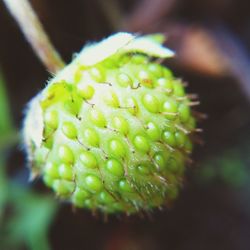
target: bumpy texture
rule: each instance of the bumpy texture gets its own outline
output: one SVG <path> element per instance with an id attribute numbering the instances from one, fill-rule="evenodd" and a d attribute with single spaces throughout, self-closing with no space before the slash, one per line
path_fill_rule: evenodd
<path id="1" fill-rule="evenodd" d="M 74 206 L 100 210 L 107 213 L 123 212 L 130 213 L 142 210 L 150 210 L 176 198 L 183 178 L 185 163 L 192 148 L 190 133 L 195 129 L 195 122 L 190 110 L 190 101 L 185 93 L 181 80 L 175 78 L 169 69 L 159 64 L 154 58 L 159 57 L 163 58 L 172 56 L 172 52 L 163 47 L 149 37 L 138 37 L 125 33 L 120 33 L 98 44 L 87 46 L 71 63 L 49 82 L 48 86 L 36 97 L 32 101 L 28 110 L 24 126 L 24 135 L 32 168 L 33 176 L 42 176 L 45 184 L 53 189 L 58 197 L 72 202 Z"/>

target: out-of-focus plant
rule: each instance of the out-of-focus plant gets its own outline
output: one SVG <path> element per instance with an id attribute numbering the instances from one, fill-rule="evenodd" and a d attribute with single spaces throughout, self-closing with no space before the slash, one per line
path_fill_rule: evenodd
<path id="1" fill-rule="evenodd" d="M 5 161 L 4 152 L 3 153 L 6 143 L 6 134 L 8 134 L 11 129 L 11 120 L 9 112 L 9 109 L 7 101 L 6 93 L 2 76 L 0 71 L 0 113 L 1 111 L 0 120 L 0 224 L 1 224 L 3 213 L 3 207 L 6 200 L 7 194 L 6 184 L 6 180 L 4 177 L 4 165 Z"/>
<path id="2" fill-rule="evenodd" d="M 13 125 L 10 112 L 4 81 L 0 73 L 0 156 L 0 249 L 20 249 L 24 246 L 29 249 L 43 250 L 50 249 L 47 236 L 49 226 L 56 210 L 57 205 L 53 198 L 49 196 L 38 194 L 28 188 L 20 183 L 7 177 L 7 162 L 9 150 L 11 146 L 15 145 L 18 139 L 18 135 Z"/>
<path id="3" fill-rule="evenodd" d="M 248 185 L 248 181 L 250 177 L 250 171 L 249 167 L 250 159 L 246 155 L 246 151 L 250 152 L 249 151 L 249 144 L 247 143 L 241 142 L 241 144 L 234 148 L 227 149 L 223 154 L 210 158 L 201 165 L 199 169 L 197 169 L 197 178 L 202 185 L 210 184 L 214 181 L 222 182 L 232 188 L 238 189 L 244 187 L 244 188 Z"/>
<path id="4" fill-rule="evenodd" d="M 6 180 L 6 177 L 3 172 L 0 179 L 4 181 L 4 186 L 2 185 L 4 189 L 0 191 L 0 196 L 4 195 L 5 199 L 1 201 L 2 213 L 0 232 L 0 249 L 18 249 L 25 245 L 29 249 L 39 250 L 39 249 L 43 250 L 50 249 L 48 238 L 48 230 L 56 209 L 56 204 L 52 197 L 44 195 L 39 195 L 34 192 L 15 183 L 12 183 Z"/>
<path id="5" fill-rule="evenodd" d="M 12 124 L 12 120 L 11 118 L 10 111 L 7 99 L 7 95 L 2 74 L 0 73 L 0 113 L 1 111 L 0 120 L 0 158 L 2 158 L 4 154 L 4 150 L 9 146 L 11 142 L 13 142 L 14 137 L 16 137 L 16 134 Z"/>

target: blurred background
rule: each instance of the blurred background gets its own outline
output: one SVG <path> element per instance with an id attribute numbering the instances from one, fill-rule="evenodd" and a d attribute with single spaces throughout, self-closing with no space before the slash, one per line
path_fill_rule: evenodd
<path id="1" fill-rule="evenodd" d="M 42 250 L 52 249 L 59 250 L 69 249 L 132 250 L 248 250 L 250 245 L 250 14 L 250 2 L 246 0 L 79 0 L 72 1 L 62 0 L 31 0 L 32 4 L 53 43 L 66 62 L 70 62 L 74 52 L 78 52 L 86 42 L 100 39 L 119 30 L 137 32 L 142 34 L 160 32 L 165 34 L 167 38 L 166 45 L 176 51 L 176 58 L 166 61 L 167 66 L 188 83 L 187 92 L 199 94 L 201 105 L 195 110 L 207 114 L 208 118 L 198 124 L 205 131 L 201 134 L 202 142 L 196 145 L 193 157 L 194 163 L 188 168 L 185 183 L 179 198 L 173 206 L 160 211 L 155 211 L 150 218 L 110 216 L 106 223 L 101 216 L 95 218 L 89 211 L 81 210 L 74 211 L 69 204 L 59 203 L 50 191 L 46 189 L 40 180 L 29 182 L 29 173 L 18 133 L 21 128 L 26 103 L 40 90 L 44 87 L 50 74 L 39 61 L 22 34 L 16 23 L 0 0 L 0 250 L 17 250 L 21 249 Z"/>

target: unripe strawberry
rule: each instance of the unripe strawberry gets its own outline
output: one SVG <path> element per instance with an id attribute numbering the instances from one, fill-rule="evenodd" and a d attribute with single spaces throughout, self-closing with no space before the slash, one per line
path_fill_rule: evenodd
<path id="1" fill-rule="evenodd" d="M 175 78 L 170 70 L 157 62 L 156 58 L 168 58 L 174 54 L 149 37 L 136 37 L 127 33 L 119 33 L 101 42 L 87 47 L 76 56 L 74 60 L 53 78 L 42 92 L 31 101 L 24 124 L 24 136 L 33 175 L 42 177 L 46 185 L 52 188 L 59 197 L 72 202 L 74 206 L 100 210 L 107 213 L 123 212 L 130 213 L 142 210 L 150 210 L 176 198 L 183 177 L 185 161 L 192 150 L 192 143 L 189 136 L 196 124 L 189 107 L 190 101 L 185 92 L 181 80 Z"/>

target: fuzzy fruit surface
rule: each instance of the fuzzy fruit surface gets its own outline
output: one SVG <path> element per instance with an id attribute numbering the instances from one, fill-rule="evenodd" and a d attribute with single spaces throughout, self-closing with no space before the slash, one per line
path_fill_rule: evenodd
<path id="1" fill-rule="evenodd" d="M 127 214 L 143 210 L 149 211 L 155 207 L 159 207 L 176 198 L 183 179 L 186 160 L 192 150 L 192 143 L 189 137 L 195 126 L 195 121 L 191 113 L 189 105 L 190 101 L 187 97 L 181 80 L 175 78 L 169 69 L 161 65 L 147 55 L 140 53 L 123 53 L 113 55 L 91 66 L 84 66 L 74 61 L 61 72 L 59 77 L 55 77 L 43 91 L 41 96 L 36 100 L 38 108 L 32 110 L 32 105 L 28 113 L 28 120 L 37 119 L 36 130 L 42 129 L 41 140 L 37 143 L 34 134 L 29 135 L 28 144 L 28 152 L 33 174 L 42 177 L 46 185 L 54 190 L 57 196 L 72 203 L 76 207 L 100 210 L 106 213 L 126 212 Z M 35 119 L 38 109 L 41 117 Z"/>

